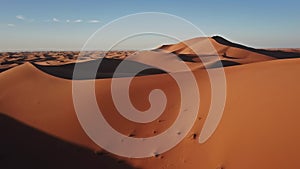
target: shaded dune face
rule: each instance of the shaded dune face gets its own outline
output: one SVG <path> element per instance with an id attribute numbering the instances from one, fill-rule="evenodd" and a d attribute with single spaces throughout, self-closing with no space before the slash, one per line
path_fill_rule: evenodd
<path id="1" fill-rule="evenodd" d="M 147 169 L 160 168 L 171 169 L 228 168 L 237 169 L 270 168 L 274 169 L 291 168 L 300 168 L 299 156 L 300 146 L 299 118 L 300 82 L 298 76 L 300 72 L 300 59 L 282 56 L 290 59 L 280 59 L 239 46 L 235 46 L 213 38 L 206 38 L 213 46 L 219 59 L 212 58 L 203 45 L 203 38 L 195 38 L 185 42 L 197 49 L 195 53 L 183 43 L 165 46 L 153 51 L 140 52 L 124 61 L 130 66 L 148 69 L 132 79 L 129 90 L 130 100 L 137 109 L 143 111 L 150 107 L 149 94 L 153 89 L 160 89 L 165 92 L 167 99 L 166 109 L 159 118 L 148 124 L 135 123 L 121 116 L 114 103 L 111 92 L 112 75 L 122 60 L 110 59 L 103 59 L 101 65 L 97 70 L 95 76 L 91 76 L 89 71 L 85 72 L 80 82 L 95 78 L 95 95 L 98 106 L 107 122 L 115 129 L 126 136 L 139 138 L 155 136 L 165 131 L 173 124 L 179 113 L 181 100 L 178 85 L 168 72 L 145 62 L 148 59 L 155 59 L 159 57 L 168 57 L 164 61 L 168 64 L 184 61 L 190 68 L 196 79 L 201 99 L 197 119 L 187 136 L 175 148 L 151 158 L 138 159 L 119 157 L 106 152 L 99 146 L 92 141 L 84 131 L 77 118 L 72 97 L 72 73 L 74 69 L 74 59 L 69 63 L 45 62 L 23 63 L 0 73 L 0 131 L 1 135 L 0 144 L 0 168 L 44 168 L 48 166 L 52 168 L 134 168 Z M 203 144 L 198 144 L 198 137 L 205 121 L 211 104 L 211 85 L 205 67 L 215 71 L 221 64 L 225 66 L 224 70 L 226 77 L 227 93 L 225 106 L 222 119 L 216 130 L 209 140 Z M 120 83 L 127 78 L 133 76 L 134 69 L 126 69 L 114 79 Z M 79 64 L 86 68 L 98 63 L 95 59 L 87 59 Z M 297 51 L 280 50 L 288 53 Z M 199 60 L 198 55 L 206 59 Z"/>
<path id="2" fill-rule="evenodd" d="M 93 152 L 88 149 L 81 147 L 59 139 L 50 135 L 28 126 L 10 117 L 0 114 L 0 131 L 1 135 L 0 146 L 1 151 L 0 154 L 0 168 L 6 169 L 27 168 L 25 169 L 44 168 L 58 169 L 62 168 L 83 169 L 99 169 L 99 167 L 109 169 L 114 169 L 118 168 L 127 169 L 135 169 L 128 164 L 120 159 L 111 156 L 105 152 Z"/>
<path id="3" fill-rule="evenodd" d="M 273 57 L 279 59 L 295 58 L 299 58 L 300 56 L 300 52 L 294 51 L 284 51 L 284 49 L 282 50 L 272 50 L 258 49 L 252 48 L 235 43 L 233 43 L 227 40 L 222 37 L 218 36 L 215 36 L 211 38 L 213 39 L 217 42 L 223 45 L 224 45 L 228 46 L 242 49 L 254 52 L 265 55 Z"/>
<path id="4" fill-rule="evenodd" d="M 75 67 L 75 63 L 71 63 L 63 65 L 46 65 L 32 64 L 42 71 L 43 71 L 54 76 L 66 79 L 82 80 L 87 79 L 95 79 L 112 78 L 113 76 L 117 78 L 123 77 L 140 76 L 155 74 L 167 73 L 166 72 L 157 68 L 153 67 L 137 62 L 124 60 L 104 58 L 100 60 L 98 59 L 86 62 L 76 63 L 76 65 L 80 71 L 80 76 L 73 76 L 74 69 Z M 128 68 L 124 71 L 120 72 L 115 72 L 120 63 L 121 63 Z M 97 69 L 96 71 L 92 71 L 91 67 L 96 67 Z M 141 69 L 144 71 L 139 72 L 135 72 L 136 69 Z"/>

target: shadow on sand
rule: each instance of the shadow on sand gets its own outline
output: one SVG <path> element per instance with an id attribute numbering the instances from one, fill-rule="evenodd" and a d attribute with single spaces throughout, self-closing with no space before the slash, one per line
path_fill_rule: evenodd
<path id="1" fill-rule="evenodd" d="M 84 148 L 61 140 L 46 134 L 19 122 L 7 116 L 0 114 L 0 131 L 1 135 L 0 144 L 0 168 L 3 169 L 103 169 L 135 169 L 123 161 L 122 161 L 112 157 L 107 153 L 95 153 L 90 150 Z"/>

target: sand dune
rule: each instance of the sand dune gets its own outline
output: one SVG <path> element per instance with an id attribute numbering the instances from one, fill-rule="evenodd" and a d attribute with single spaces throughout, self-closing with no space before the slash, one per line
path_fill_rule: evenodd
<path id="1" fill-rule="evenodd" d="M 257 53 L 269 56 L 280 59 L 295 58 L 299 58 L 299 52 L 295 51 L 296 49 L 290 51 L 286 49 L 281 50 L 279 49 L 275 50 L 257 49 L 249 47 L 235 43 L 231 42 L 227 40 L 222 37 L 218 36 L 213 37 L 211 38 L 213 39 L 217 42 L 224 45 L 237 48 L 239 49 L 243 49 Z"/>
<path id="2" fill-rule="evenodd" d="M 0 53 L 0 72 L 4 71 L 27 62 L 35 63 L 35 65 L 48 66 L 52 66 L 70 64 L 77 62 L 85 62 L 94 60 L 105 57 L 107 60 L 112 59 L 110 62 L 119 62 L 114 59 L 126 59 L 141 62 L 143 63 L 143 58 L 147 55 L 152 52 L 151 56 L 153 57 L 157 56 L 164 57 L 165 53 L 169 53 L 170 55 L 174 55 L 174 61 L 177 61 L 179 57 L 183 61 L 189 62 L 198 64 L 192 66 L 194 67 L 201 68 L 213 68 L 222 66 L 231 66 L 258 62 L 277 59 L 300 58 L 300 49 L 256 49 L 231 42 L 219 36 L 215 36 L 210 38 L 202 37 L 191 39 L 177 44 L 165 45 L 151 51 L 144 51 L 140 52 L 132 51 L 111 51 L 107 52 L 95 51 L 74 52 L 70 51 L 64 52 L 8 52 Z"/>
<path id="3" fill-rule="evenodd" d="M 177 54 L 182 57 L 194 57 L 193 61 L 197 62 L 201 62 L 201 60 L 196 56 L 194 55 L 206 56 L 215 55 L 213 54 L 218 54 L 220 58 L 220 60 L 224 60 L 234 62 L 241 64 L 251 63 L 256 62 L 269 60 L 273 60 L 274 58 L 267 55 L 257 53 L 246 48 L 237 47 L 233 45 L 230 45 L 229 40 L 228 43 L 219 43 L 224 41 L 221 41 L 216 37 L 211 38 L 199 37 L 201 38 L 196 38 L 192 39 L 179 43 L 175 45 L 165 45 L 159 48 L 161 50 Z M 216 52 L 212 51 L 212 47 L 208 47 L 211 45 L 215 48 Z"/>
<path id="4" fill-rule="evenodd" d="M 85 51 L 81 52 L 77 51 L 77 52 L 68 51 L 54 52 L 50 51 L 48 52 L 6 52 L 0 53 L 0 72 L 2 72 L 9 69 L 27 62 L 30 62 L 35 63 L 41 65 L 62 65 L 77 62 L 82 62 L 97 59 L 101 57 L 118 59 L 122 59 L 127 56 L 134 53 L 134 51 L 111 51 L 107 52 L 99 51 Z"/>
<path id="5" fill-rule="evenodd" d="M 192 70 L 196 78 L 201 96 L 200 108 L 198 114 L 198 118 L 192 129 L 182 142 L 170 151 L 150 158 L 142 159 L 136 159 L 126 158 L 110 155 L 109 159 L 115 159 L 110 164 L 104 163 L 102 158 L 91 157 L 86 150 L 102 152 L 102 148 L 98 146 L 88 137 L 79 124 L 73 105 L 72 94 L 72 81 L 67 78 L 57 75 L 65 70 L 65 67 L 55 73 L 48 73 L 56 67 L 41 66 L 25 63 L 0 73 L 0 110 L 5 118 L 7 127 L 19 126 L 17 130 L 10 130 L 19 134 L 26 126 L 18 124 L 9 118 L 14 119 L 47 134 L 45 140 L 60 139 L 72 144 L 63 143 L 63 150 L 72 153 L 74 146 L 84 147 L 81 153 L 75 154 L 74 158 L 79 160 L 82 158 L 93 167 L 99 164 L 115 166 L 115 160 L 124 160 L 124 167 L 128 167 L 145 169 L 162 168 L 172 169 L 225 168 L 239 169 L 268 168 L 276 169 L 287 168 L 300 168 L 300 163 L 298 159 L 298 153 L 300 149 L 300 130 L 298 102 L 300 98 L 300 82 L 298 76 L 300 72 L 300 59 L 291 57 L 290 51 L 280 52 L 281 56 L 276 58 L 278 51 L 272 51 L 268 53 L 226 43 L 216 38 L 209 38 L 209 42 L 216 48 L 218 56 L 228 66 L 224 68 L 227 84 L 227 95 L 224 113 L 220 124 L 215 132 L 209 140 L 203 144 L 198 144 L 198 137 L 210 107 L 211 91 L 207 72 L 202 66 L 206 64 L 213 65 L 217 60 L 206 59 L 207 64 L 196 58 L 186 62 Z M 180 94 L 178 86 L 168 73 L 160 72 L 156 74 L 150 72 L 139 77 L 135 77 L 130 86 L 130 97 L 133 104 L 140 110 L 146 110 L 149 106 L 148 97 L 150 91 L 157 88 L 164 91 L 168 100 L 166 108 L 161 116 L 156 120 L 147 124 L 136 123 L 129 121 L 119 114 L 112 100 L 110 89 L 112 79 L 108 78 L 95 80 L 97 102 L 106 120 L 119 132 L 132 137 L 149 137 L 157 135 L 169 128 L 177 117 L 180 106 Z M 144 64 L 149 61 L 149 56 L 158 57 L 166 56 L 165 63 L 182 62 L 179 58 L 184 57 L 194 57 L 196 53 L 206 58 L 215 53 L 210 50 L 212 49 L 202 44 L 208 44 L 207 38 L 196 38 L 185 42 L 199 50 L 193 51 L 183 43 L 173 45 L 163 46 L 157 50 L 141 52 L 130 58 L 128 62 Z M 4 139 L 7 147 L 14 146 L 17 142 L 10 143 L 11 136 L 6 134 Z M 120 83 L 129 77 L 115 79 Z M 55 159 L 53 163 L 60 164 L 60 159 Z M 228 63 L 238 63 L 232 66 Z M 175 73 L 186 74 L 180 71 Z M 32 137 L 33 144 L 36 138 Z"/>

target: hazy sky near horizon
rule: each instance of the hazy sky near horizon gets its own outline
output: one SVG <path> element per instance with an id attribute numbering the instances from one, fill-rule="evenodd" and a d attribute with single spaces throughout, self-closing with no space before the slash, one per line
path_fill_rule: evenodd
<path id="1" fill-rule="evenodd" d="M 232 41 L 251 46 L 261 48 L 283 48 L 287 47 L 294 48 L 300 48 L 300 24 L 299 20 L 300 16 L 299 10 L 300 2 L 295 0 L 277 1 L 261 1 L 257 0 L 247 1 L 214 0 L 208 1 L 175 1 L 157 0 L 147 1 L 143 0 L 117 1 L 91 1 L 53 0 L 49 1 L 33 0 L 2 0 L 0 7 L 0 50 L 80 50 L 89 37 L 97 30 L 106 24 L 120 17 L 131 14 L 143 12 L 161 12 L 176 15 L 185 19 L 191 22 L 203 31 L 207 36 L 220 35 Z M 152 40 L 148 42 L 141 40 L 133 40 L 129 46 L 123 45 L 122 48 L 127 49 L 131 49 L 135 48 L 140 49 L 151 46 L 155 47 L 161 43 L 172 43 L 172 41 L 164 38 L 156 41 Z M 175 28 L 169 31 L 188 31 Z M 126 29 L 134 29 L 134 26 L 130 27 Z M 119 27 L 120 31 L 125 28 Z"/>

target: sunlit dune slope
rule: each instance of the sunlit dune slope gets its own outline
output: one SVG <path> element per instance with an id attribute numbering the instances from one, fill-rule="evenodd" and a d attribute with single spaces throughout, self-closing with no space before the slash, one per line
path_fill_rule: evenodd
<path id="1" fill-rule="evenodd" d="M 210 86 L 206 71 L 202 69 L 194 69 L 193 72 L 197 80 L 201 97 L 200 107 L 197 120 L 193 128 L 184 140 L 177 146 L 171 150 L 156 157 L 141 159 L 133 159 L 121 158 L 134 167 L 147 169 L 158 168 L 188 168 L 192 169 L 205 168 L 216 168 L 221 166 L 225 168 L 279 168 L 299 168 L 298 152 L 300 151 L 300 135 L 298 131 L 300 127 L 298 120 L 300 117 L 298 103 L 300 96 L 300 82 L 298 76 L 300 72 L 300 59 L 288 59 L 286 60 L 273 60 L 250 64 L 228 67 L 224 68 L 227 82 L 227 95 L 225 108 L 222 120 L 217 129 L 210 139 L 203 144 L 199 144 L 197 138 L 205 120 L 210 104 Z M 39 70 L 31 64 L 27 63 L 1 73 L 0 78 L 0 112 L 38 130 L 72 143 L 94 150 L 101 151 L 101 147 L 97 146 L 85 133 L 79 123 L 74 110 L 72 99 L 72 89 L 71 80 L 57 78 Z M 95 81 L 96 87 L 96 94 L 99 106 L 108 122 L 116 129 L 125 135 L 136 137 L 148 137 L 159 134 L 168 128 L 173 122 L 178 114 L 180 99 L 178 87 L 174 80 L 167 74 L 135 77 L 130 87 L 132 103 L 140 110 L 149 108 L 148 95 L 151 90 L 157 88 L 161 89 L 166 93 L 168 104 L 162 116 L 156 121 L 143 125 L 128 121 L 119 115 L 111 99 L 110 84 L 112 79 L 99 79 Z M 119 78 L 120 82 L 125 78 Z"/>

